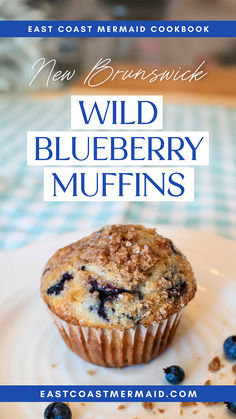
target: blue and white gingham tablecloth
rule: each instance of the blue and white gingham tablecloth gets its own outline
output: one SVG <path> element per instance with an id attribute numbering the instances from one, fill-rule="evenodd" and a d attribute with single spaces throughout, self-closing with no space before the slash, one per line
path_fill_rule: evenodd
<path id="1" fill-rule="evenodd" d="M 209 230 L 236 240 L 236 109 L 231 107 L 213 106 L 164 104 L 164 130 L 205 130 L 210 131 L 210 167 L 195 167 L 195 201 L 191 203 L 118 203 L 114 202 L 108 203 L 97 202 L 93 203 L 52 203 L 43 201 L 43 167 L 27 167 L 26 158 L 26 131 L 31 130 L 70 130 L 70 96 L 45 100 L 30 98 L 12 97 L 0 98 L 0 250 L 11 250 L 49 235 L 83 229 L 94 229 L 108 223 L 147 223 L 176 225 Z"/>

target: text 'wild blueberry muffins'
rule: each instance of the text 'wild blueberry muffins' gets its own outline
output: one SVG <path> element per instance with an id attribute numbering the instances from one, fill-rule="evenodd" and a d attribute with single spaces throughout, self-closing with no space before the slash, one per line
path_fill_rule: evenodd
<path id="1" fill-rule="evenodd" d="M 193 297 L 196 291 L 196 284 L 191 266 L 184 256 L 173 244 L 171 240 L 164 238 L 153 229 L 146 228 L 140 225 L 112 225 L 107 226 L 80 240 L 56 252 L 48 262 L 42 275 L 41 286 L 42 296 L 53 315 L 56 325 L 69 348 L 84 359 L 95 364 L 112 367 L 121 367 L 148 362 L 160 354 L 172 339 L 184 308 Z"/>

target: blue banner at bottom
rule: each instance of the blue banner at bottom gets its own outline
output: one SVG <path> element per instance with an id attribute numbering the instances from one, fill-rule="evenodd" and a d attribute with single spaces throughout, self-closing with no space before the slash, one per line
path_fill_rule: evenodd
<path id="1" fill-rule="evenodd" d="M 5 386 L 0 386 L 0 402 L 53 402 L 57 401 L 66 402 L 140 402 L 148 401 L 155 402 L 188 402 L 192 401 L 201 402 L 215 402 L 236 401 L 236 386 L 231 385 L 205 386 L 207 385 L 193 386 L 185 386 L 181 385 L 171 386 L 168 385 L 158 386 L 76 386 L 61 385 L 55 386 L 23 385 Z"/>

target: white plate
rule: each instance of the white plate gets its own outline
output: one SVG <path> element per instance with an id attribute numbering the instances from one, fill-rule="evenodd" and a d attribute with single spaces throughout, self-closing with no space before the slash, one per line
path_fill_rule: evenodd
<path id="1" fill-rule="evenodd" d="M 236 377 L 232 371 L 232 364 L 225 359 L 222 350 L 222 344 L 225 338 L 236 333 L 236 243 L 204 232 L 163 226 L 157 230 L 162 234 L 171 238 L 186 255 L 192 264 L 199 284 L 197 295 L 185 311 L 173 343 L 166 352 L 149 364 L 121 369 L 109 369 L 89 364 L 77 357 L 67 348 L 59 335 L 39 294 L 39 284 L 41 272 L 46 261 L 56 249 L 82 237 L 85 232 L 62 235 L 23 248 L 15 252 L 2 254 L 0 258 L 1 285 L 0 300 L 0 326 L 1 330 L 0 351 L 0 384 L 138 384 L 166 384 L 163 372 L 163 368 L 173 364 L 181 365 L 187 374 L 184 384 L 203 384 L 209 378 L 213 384 L 233 384 Z M 126 403 L 126 410 L 117 410 L 117 403 L 87 403 L 84 407 L 79 403 L 72 403 L 73 419 L 130 419 L 134 418 L 143 419 L 154 417 L 153 412 L 148 412 L 138 403 Z M 43 419 L 43 410 L 48 403 L 1 403 L 0 408 L 0 419 Z M 207 419 L 210 412 L 217 419 L 230 417 L 224 405 L 208 406 L 198 403 L 198 406 L 184 407 L 184 417 L 192 417 L 192 412 L 197 409 L 196 418 Z M 156 403 L 154 409 L 157 416 L 166 419 L 181 418 L 179 403 Z M 219 355 L 224 365 L 220 371 L 215 373 L 208 372 L 208 364 L 215 355 Z M 158 413 L 158 408 L 166 409 L 164 414 Z M 86 371 L 95 371 L 95 375 L 89 375 Z"/>

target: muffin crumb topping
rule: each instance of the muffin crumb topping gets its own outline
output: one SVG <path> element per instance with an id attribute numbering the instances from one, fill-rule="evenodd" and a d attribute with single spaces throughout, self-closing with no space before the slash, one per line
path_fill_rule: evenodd
<path id="1" fill-rule="evenodd" d="M 221 366 L 221 362 L 219 357 L 217 355 L 216 358 L 215 356 L 209 364 L 208 367 L 209 371 L 214 372 L 216 372 L 220 370 Z"/>
<path id="2" fill-rule="evenodd" d="M 152 410 L 153 408 L 153 403 L 151 402 L 142 402 L 142 407 L 147 410 Z"/>
<path id="3" fill-rule="evenodd" d="M 203 384 L 206 385 L 211 385 L 211 380 L 210 379 L 206 380 L 207 381 Z"/>
<path id="4" fill-rule="evenodd" d="M 118 410 L 125 410 L 126 408 L 126 406 L 124 405 L 119 405 L 118 408 Z"/>
<path id="5" fill-rule="evenodd" d="M 165 413 L 165 409 L 162 408 L 158 408 L 158 412 L 162 414 Z"/>

